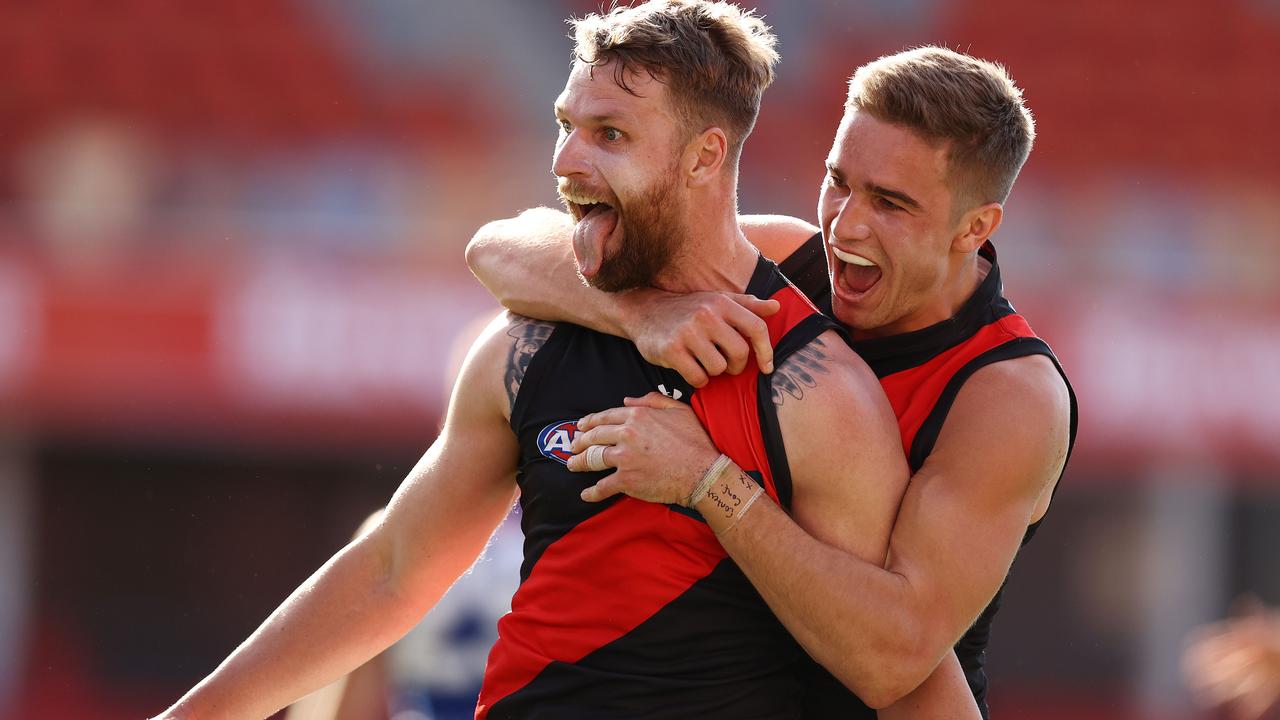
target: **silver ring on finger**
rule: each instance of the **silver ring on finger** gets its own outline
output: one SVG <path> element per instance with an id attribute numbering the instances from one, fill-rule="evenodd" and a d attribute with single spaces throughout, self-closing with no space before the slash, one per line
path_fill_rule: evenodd
<path id="1" fill-rule="evenodd" d="M 609 466 L 605 463 L 604 456 L 606 445 L 591 445 L 586 452 L 586 458 L 588 470 L 596 472 L 606 470 Z"/>

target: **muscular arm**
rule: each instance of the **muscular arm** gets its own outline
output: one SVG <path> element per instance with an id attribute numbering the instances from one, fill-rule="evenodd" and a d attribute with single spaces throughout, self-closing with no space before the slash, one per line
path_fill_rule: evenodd
<path id="1" fill-rule="evenodd" d="M 441 435 L 412 470 L 390 501 L 382 521 L 343 549 L 300 586 L 237 650 L 166 713 L 165 718 L 230 718 L 265 717 L 370 659 L 409 630 L 473 561 L 511 505 L 515 493 L 516 441 L 506 421 L 509 385 L 522 379 L 521 350 L 509 331 L 524 326 L 503 321 L 492 324 L 473 347 L 461 372 Z"/>
<path id="2" fill-rule="evenodd" d="M 694 504 L 780 620 L 811 655 L 856 692 L 867 686 L 864 675 L 875 666 L 874 659 L 863 657 L 863 642 L 844 622 L 844 596 L 860 592 L 839 576 L 840 564 L 853 563 L 878 569 L 885 563 L 891 527 L 909 474 L 892 410 L 875 376 L 834 332 L 827 332 L 789 357 L 772 377 L 773 395 L 791 477 L 793 519 L 767 497 L 760 499 L 761 487 L 732 463 Z M 688 468 L 710 468 L 718 453 L 691 408 L 657 392 L 638 399 L 628 398 L 624 406 L 581 418 L 567 467 L 575 471 L 591 469 L 584 453 L 595 444 L 605 449 L 598 459 L 617 470 L 583 491 L 582 498 L 595 503 L 621 491 L 641 500 L 660 503 L 687 502 L 693 485 Z M 960 678 L 958 698 L 972 706 L 973 700 Z"/>
<path id="3" fill-rule="evenodd" d="M 788 257 L 806 241 L 820 231 L 817 227 L 806 221 L 786 215 L 739 215 L 740 227 L 746 237 L 760 252 L 763 256 L 779 264 Z"/>
<path id="4" fill-rule="evenodd" d="M 797 468 L 795 519 L 770 502 L 752 511 L 721 538 L 721 542 L 804 646 L 868 704 L 880 708 L 897 702 L 928 677 L 997 591 L 1019 546 L 1027 525 L 1044 511 L 1052 483 L 1065 461 L 1070 403 L 1064 386 L 1047 358 L 1031 357 L 994 364 L 976 372 L 961 390 L 927 463 L 911 480 L 893 528 L 886 567 L 838 540 L 838 523 L 825 530 L 801 494 L 807 486 Z M 831 442 L 841 446 L 853 441 L 863 422 L 840 419 L 831 425 L 839 429 Z M 712 513 L 706 513 L 714 528 L 725 527 Z M 787 435 L 788 454 L 796 461 Z"/>
<path id="5" fill-rule="evenodd" d="M 477 231 L 466 250 L 469 268 L 505 308 L 527 316 L 582 325 L 598 331 L 634 340 L 643 356 L 654 364 L 675 369 L 697 388 L 705 384 L 708 375 L 740 372 L 747 362 L 749 344 L 766 372 L 771 371 L 772 350 L 764 323 L 757 316 L 767 316 L 778 308 L 773 301 L 720 293 L 673 294 L 654 289 L 640 289 L 612 295 L 587 286 L 578 275 L 572 249 L 573 223 L 567 214 L 546 208 L 533 208 L 512 219 L 493 221 Z M 741 216 L 740 221 L 744 235 L 770 259 L 782 260 L 818 230 L 807 222 L 784 216 Z"/>
<path id="6" fill-rule="evenodd" d="M 626 330 L 622 317 L 627 309 L 627 293 L 617 294 L 606 293 L 587 286 L 579 275 L 572 250 L 573 220 L 566 213 L 543 207 L 527 210 L 516 217 L 490 222 L 478 230 L 466 248 L 466 261 L 473 273 L 504 307 L 522 315 L 549 321 L 567 321 L 615 336 L 626 337 Z"/>
<path id="7" fill-rule="evenodd" d="M 757 504 L 739 521 L 709 495 L 695 506 L 706 518 L 726 548 L 787 628 L 814 658 L 871 705 L 879 701 L 864 679 L 875 663 L 863 638 L 848 628 L 841 596 L 858 595 L 862 589 L 846 584 L 836 573 L 838 564 L 852 562 L 877 569 L 885 565 L 891 528 L 909 475 L 894 415 L 875 376 L 834 333 L 828 332 L 787 359 L 772 376 L 773 396 L 792 477 L 793 495 L 791 517 L 774 503 Z M 723 484 L 735 494 L 752 493 L 752 480 L 740 473 Z"/>
<path id="8" fill-rule="evenodd" d="M 578 274 L 572 250 L 573 221 L 566 213 L 543 207 L 529 209 L 516 217 L 490 222 L 478 230 L 466 248 L 466 261 L 473 273 L 504 307 L 522 315 L 552 321 L 567 321 L 620 337 L 628 337 L 629 313 L 646 298 L 646 291 L 617 294 L 606 293 L 587 286 Z M 816 232 L 817 228 L 804 221 L 781 215 L 740 216 L 740 225 L 748 240 L 768 258 L 780 262 Z"/>

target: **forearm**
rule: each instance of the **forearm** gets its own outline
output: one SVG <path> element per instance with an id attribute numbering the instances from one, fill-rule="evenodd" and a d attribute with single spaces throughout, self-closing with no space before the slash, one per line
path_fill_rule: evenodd
<path id="1" fill-rule="evenodd" d="M 391 578 L 386 554 L 367 536 L 344 549 L 304 582 L 263 624 L 212 673 L 181 699 L 164 717 L 200 720 L 263 718 L 363 664 L 399 638 L 414 624 L 421 609 L 406 601 Z"/>
<path id="2" fill-rule="evenodd" d="M 916 611 L 920 601 L 907 579 L 812 537 L 767 497 L 760 498 L 740 520 L 717 500 L 713 491 L 696 505 L 729 553 L 781 621 L 808 652 L 868 704 L 879 708 L 895 702 L 926 678 L 942 656 L 923 653 L 919 641 L 925 629 L 918 625 L 924 613 Z M 725 474 L 731 491 L 743 498 L 750 497 L 757 485 L 743 474 Z"/>
<path id="3" fill-rule="evenodd" d="M 544 208 L 534 208 L 514 218 L 492 222 L 482 227 L 473 237 L 466 250 L 466 260 L 472 272 L 505 308 L 519 314 L 543 320 L 570 322 L 613 335 L 624 336 L 625 294 L 609 294 L 587 286 L 579 275 L 572 249 L 573 223 L 566 214 Z"/>
<path id="4" fill-rule="evenodd" d="M 877 711 L 878 720 L 980 720 L 981 716 L 971 689 L 954 653 L 948 653 L 930 676 L 918 687 L 909 694 L 891 705 Z"/>

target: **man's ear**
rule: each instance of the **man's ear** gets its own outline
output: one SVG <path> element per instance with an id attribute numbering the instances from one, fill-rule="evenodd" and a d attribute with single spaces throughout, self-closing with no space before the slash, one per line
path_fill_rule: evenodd
<path id="1" fill-rule="evenodd" d="M 721 128 L 713 126 L 695 136 L 686 147 L 683 164 L 688 172 L 687 181 L 690 187 L 704 186 L 718 179 L 727 159 L 728 145 L 727 137 Z"/>
<path id="2" fill-rule="evenodd" d="M 978 250 L 995 232 L 1001 224 L 1003 215 L 1003 208 L 1001 204 L 993 202 L 978 206 L 965 212 L 958 224 L 956 233 L 952 242 L 952 250 L 959 253 L 969 253 Z"/>

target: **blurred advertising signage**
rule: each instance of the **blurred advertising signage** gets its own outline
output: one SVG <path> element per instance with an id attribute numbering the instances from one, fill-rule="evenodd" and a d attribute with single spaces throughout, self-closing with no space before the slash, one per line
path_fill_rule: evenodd
<path id="1" fill-rule="evenodd" d="M 441 410 L 456 365 L 469 344 L 468 327 L 498 308 L 463 269 L 454 277 L 425 277 L 393 272 L 361 274 L 335 266 L 300 267 L 270 262 L 232 280 L 220 295 L 215 309 L 214 346 L 219 371 L 228 382 L 226 390 L 247 406 L 283 406 L 363 415 L 380 408 L 432 414 Z"/>
<path id="2" fill-rule="evenodd" d="M 1073 382 L 1082 408 L 1078 452 L 1082 461 L 1093 457 L 1161 461 L 1209 461 L 1233 467 L 1259 467 L 1280 459 L 1280 309 L 1273 300 L 1262 303 L 1223 298 L 1181 298 L 1172 302 L 1135 294 L 1122 293 L 1100 298 L 1094 295 L 1068 312 L 1061 309 L 1046 328 Z M 1058 308 L 1073 308 L 1071 302 L 1060 302 Z"/>
<path id="3" fill-rule="evenodd" d="M 0 263 L 0 420 L 17 423 L 31 435 L 50 433 L 103 440 L 317 444 L 338 447 L 386 443 L 424 445 L 435 433 L 455 363 L 453 351 L 473 326 L 498 310 L 459 261 L 456 273 L 367 264 L 352 267 L 330 267 L 294 261 L 198 267 L 129 268 L 88 278 L 41 271 L 32 263 Z"/>
<path id="4" fill-rule="evenodd" d="M 424 446 L 435 433 L 455 370 L 472 336 L 498 308 L 460 263 L 449 269 L 273 259 L 201 269 L 135 269 L 108 278 L 70 279 L 0 258 L 0 420 L 20 422 L 28 432 L 72 432 L 89 437 L 197 441 L 209 437 L 238 442 L 321 444 L 336 447 L 388 442 Z M 1280 307 L 1203 298 L 1170 302 L 1135 293 L 1102 294 L 1083 291 L 1025 298 L 1036 328 L 1055 347 L 1077 390 L 1081 407 L 1081 426 L 1075 462 L 1131 466 L 1155 462 L 1207 460 L 1243 469 L 1280 461 Z"/>
<path id="5" fill-rule="evenodd" d="M 25 267 L 13 262 L 0 260 L 0 397 L 15 393 L 19 384 L 24 382 L 27 372 L 35 362 L 41 345 L 42 318 L 39 291 L 40 286 L 32 272 Z"/>

